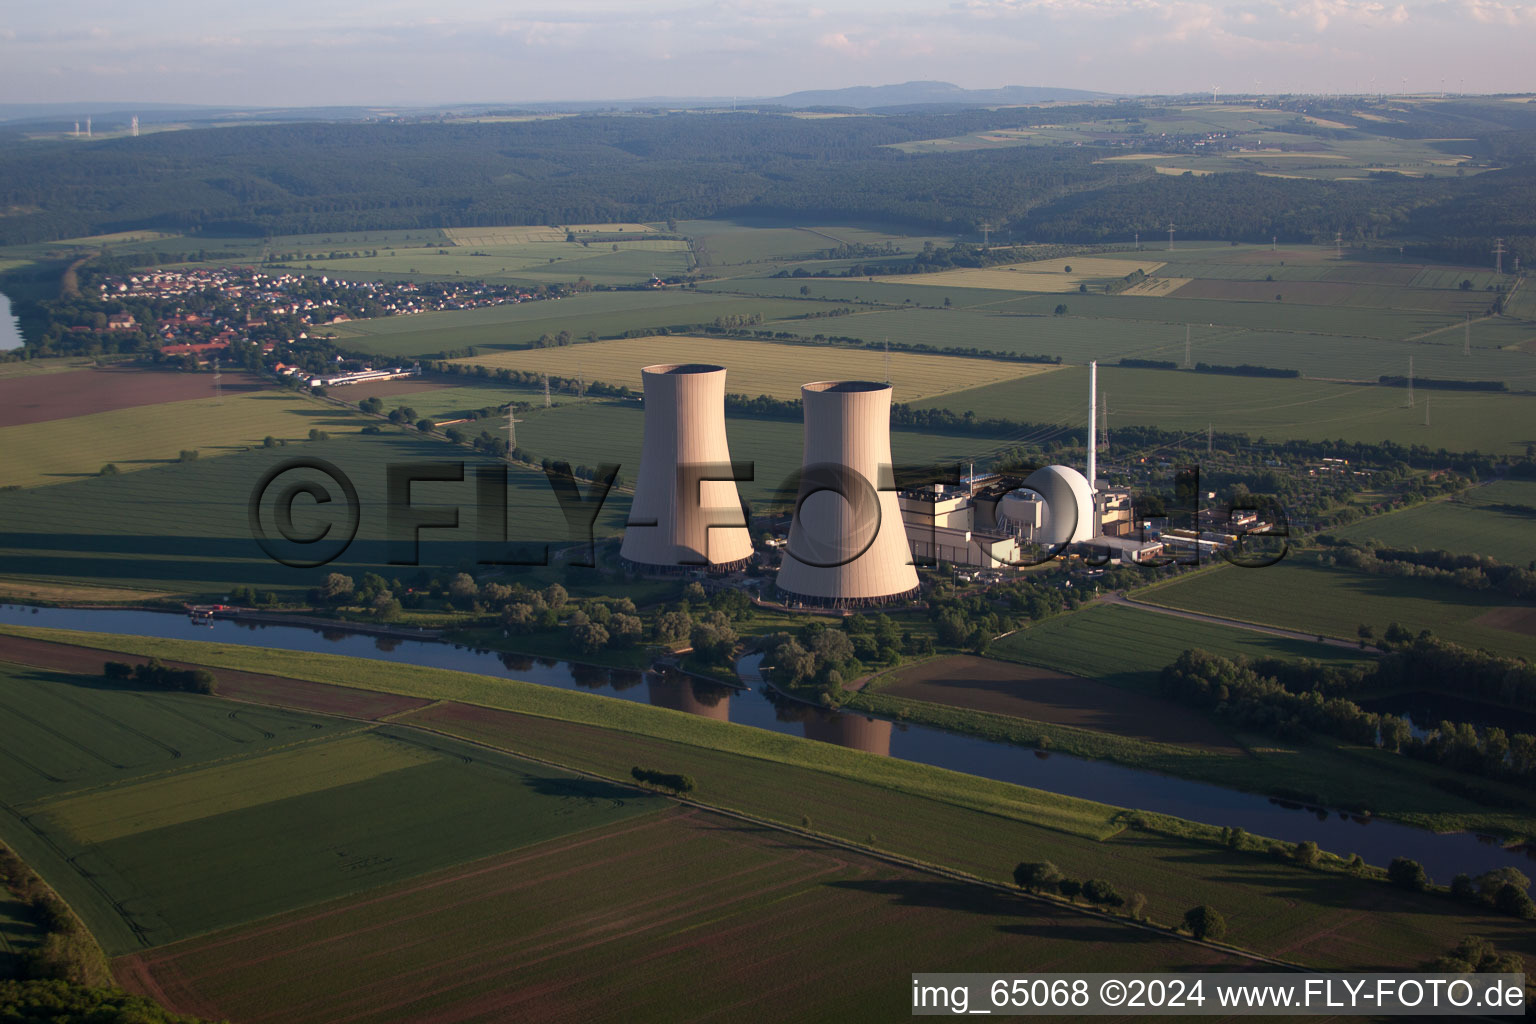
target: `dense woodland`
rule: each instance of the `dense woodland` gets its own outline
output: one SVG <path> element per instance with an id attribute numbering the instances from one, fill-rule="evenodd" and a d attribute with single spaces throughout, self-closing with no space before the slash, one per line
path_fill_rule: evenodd
<path id="1" fill-rule="evenodd" d="M 220 236 L 488 225 L 563 223 L 742 215 L 877 220 L 966 233 L 989 221 L 1004 238 L 1085 243 L 1153 231 L 1174 220 L 1185 238 L 1307 241 L 1320 238 L 1401 239 L 1426 255 L 1486 254 L 1488 238 L 1502 235 L 1513 253 L 1536 259 L 1536 107 L 1468 101 L 1445 113 L 1415 107 L 1394 124 L 1362 121 L 1347 112 L 1323 113 L 1374 134 L 1468 138 L 1456 144 L 1506 168 L 1468 177 L 1421 180 L 1383 171 L 1368 183 L 1293 180 L 1244 174 L 1169 177 L 1133 162 L 1099 163 L 1103 148 L 1090 144 L 915 155 L 888 148 L 890 144 L 1023 124 L 1157 116 L 1157 109 L 1132 105 L 815 119 L 757 114 L 588 115 L 513 124 L 303 123 L 206 129 L 91 142 L 11 142 L 0 153 L 0 244 L 28 243 L 119 230 L 152 228 Z M 1316 135 L 1339 132 L 1303 125 Z"/>

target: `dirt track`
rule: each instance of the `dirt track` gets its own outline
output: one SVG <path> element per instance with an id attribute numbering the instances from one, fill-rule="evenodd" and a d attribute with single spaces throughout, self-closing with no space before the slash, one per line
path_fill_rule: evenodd
<path id="1" fill-rule="evenodd" d="M 895 681 L 878 689 L 881 694 L 1117 734 L 1140 739 L 1238 753 L 1242 749 L 1224 731 L 1198 712 L 1090 679 L 1064 675 L 1047 670 L 971 656 L 953 656 L 925 663 L 897 673 Z"/>

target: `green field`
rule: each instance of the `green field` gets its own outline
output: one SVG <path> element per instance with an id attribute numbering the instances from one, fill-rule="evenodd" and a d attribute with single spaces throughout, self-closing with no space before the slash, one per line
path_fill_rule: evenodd
<path id="1" fill-rule="evenodd" d="M 542 335 L 569 331 L 574 338 L 613 336 L 632 330 L 713 323 L 718 317 L 761 315 L 765 320 L 802 317 L 836 308 L 830 304 L 792 299 L 723 296 L 713 293 L 675 289 L 594 292 L 566 298 L 471 309 L 354 321 L 330 328 L 343 348 L 389 357 L 415 356 L 469 348 L 515 348 L 533 343 Z"/>
<path id="2" fill-rule="evenodd" d="M 413 722 L 619 779 L 635 764 L 662 764 L 698 777 L 702 801 L 797 825 L 808 816 L 815 831 L 1002 880 L 1021 857 L 1049 858 L 1080 877 L 1104 877 L 1123 891 L 1144 891 L 1153 920 L 1169 922 L 1198 901 L 1217 905 L 1230 922 L 1229 939 L 1245 947 L 1319 966 L 1414 968 L 1471 932 L 1528 955 L 1536 953 L 1530 930 L 1516 920 L 1471 912 L 1440 897 L 1414 895 L 1336 873 L 1296 870 L 1267 855 L 1231 854 L 1213 843 L 1215 830 L 1150 815 L 1133 825 L 1112 808 L 787 736 L 745 729 L 667 710 L 573 692 L 453 672 L 338 657 L 183 642 L 7 627 L 3 632 L 51 637 L 229 667 L 244 667 L 351 686 L 365 677 L 371 688 L 481 706 L 442 705 L 412 713 Z M 485 708 L 508 708 L 515 714 L 491 714 Z"/>
<path id="3" fill-rule="evenodd" d="M 1081 121 L 1062 125 L 1021 123 L 1020 127 L 978 131 L 962 135 L 891 144 L 892 148 L 916 155 L 1031 146 L 1090 146 L 1096 143 L 1113 143 L 1115 148 L 1105 148 L 1105 160 L 1144 162 L 1164 173 L 1177 174 L 1189 170 L 1199 174 L 1239 171 L 1328 180 L 1362 180 L 1372 172 L 1386 169 L 1409 176 L 1438 176 L 1458 173 L 1457 165 L 1470 161 L 1465 140 L 1394 138 L 1342 123 L 1304 116 L 1304 120 L 1332 131 L 1326 137 L 1295 132 L 1297 113 L 1275 107 L 1258 107 L 1239 102 L 1168 108 L 1130 124 L 1122 120 Z M 1160 152 L 1159 135 L 1224 132 L 1242 148 L 1196 155 Z M 1478 173 L 1474 167 L 1461 169 L 1460 173 Z"/>
<path id="4" fill-rule="evenodd" d="M 940 307 L 950 298 L 952 308 L 982 308 L 1022 312 L 1051 314 L 1057 304 L 1065 304 L 1073 314 L 1184 324 L 1205 323 L 1262 330 L 1275 330 L 1401 340 L 1432 330 L 1459 325 L 1465 320 L 1462 314 L 1431 310 L 1390 309 L 1310 304 L 1297 301 L 1245 301 L 1234 299 L 1088 294 L 1033 294 L 968 287 L 935 287 L 921 283 L 926 275 L 914 274 L 906 278 L 872 282 L 866 278 L 738 278 L 702 283 L 698 290 L 767 296 L 795 296 L 804 285 L 810 299 Z"/>
<path id="5" fill-rule="evenodd" d="M 390 564 L 386 479 L 389 466 L 424 462 L 448 467 L 468 463 L 463 482 L 417 483 L 411 491 L 414 506 L 461 507 L 458 530 L 423 529 L 420 564 L 433 571 L 478 559 L 475 469 L 487 460 L 473 452 L 391 426 L 380 436 L 351 435 L 164 466 L 115 477 L 94 477 L 39 489 L 0 492 L 0 512 L 8 526 L 0 548 L 6 574 L 47 581 L 92 581 L 103 584 L 219 596 L 238 583 L 306 591 L 332 570 L 354 575 L 373 570 L 389 578 L 415 576 L 417 568 Z M 264 474 L 294 459 L 317 457 L 332 463 L 351 479 L 359 495 L 358 535 L 339 560 L 318 568 L 296 569 L 277 564 L 253 539 L 247 503 Z M 516 549 L 490 552 L 493 557 L 535 558 L 546 540 L 564 546 L 571 534 L 551 488 L 542 472 L 513 467 L 508 494 L 508 533 Z M 340 488 L 318 473 L 295 470 L 277 483 L 313 482 L 332 498 L 325 506 L 302 497 L 293 505 L 296 529 L 308 535 L 329 526 L 339 535 L 349 522 Z M 599 537 L 617 533 L 628 510 L 627 497 L 615 492 L 605 504 L 595 527 Z M 273 518 L 279 491 L 269 491 L 262 515 L 269 538 L 281 539 Z M 595 570 L 571 568 L 569 576 L 604 580 Z M 311 557 L 314 549 L 281 546 L 280 551 Z"/>
<path id="6" fill-rule="evenodd" d="M 1281 563 L 1257 571 L 1220 566 L 1140 592 L 1137 600 L 1185 610 L 1352 640 L 1360 623 L 1370 625 L 1379 637 L 1392 621 L 1415 633 L 1425 629 L 1445 639 L 1505 655 L 1536 659 L 1536 636 L 1494 626 L 1480 618 L 1512 604 L 1498 595 L 1408 578 L 1373 576 L 1319 565 L 1310 554 L 1293 555 Z"/>
<path id="7" fill-rule="evenodd" d="M 783 400 L 798 399 L 802 385 L 816 380 L 889 380 L 894 390 L 893 401 L 909 401 L 988 383 L 1043 374 L 1054 368 L 1028 363 L 892 351 L 887 359 L 878 351 L 741 339 L 671 335 L 607 340 L 591 344 L 480 355 L 457 360 L 461 363 L 578 378 L 643 389 L 641 368 L 656 363 L 713 363 L 727 368 L 726 392 L 752 396 L 765 395 Z"/>
<path id="8" fill-rule="evenodd" d="M 1158 675 L 1186 649 L 1197 648 L 1225 656 L 1300 658 L 1339 662 L 1359 660 L 1359 656 L 1338 647 L 1179 618 L 1123 605 L 1095 604 L 1073 613 L 1048 618 L 998 641 L 988 651 L 992 657 L 1065 672 L 1148 693 L 1157 693 Z"/>
<path id="9" fill-rule="evenodd" d="M 1390 547 L 1445 550 L 1460 554 L 1481 554 L 1508 564 L 1524 565 L 1536 558 L 1536 522 L 1531 514 L 1520 510 L 1518 506 L 1536 507 L 1536 482 L 1505 480 L 1477 487 L 1452 500 L 1432 502 L 1362 521 L 1331 531 L 1334 536 L 1357 541 L 1373 540 Z"/>
<path id="10" fill-rule="evenodd" d="M 907 1012 L 910 950 L 922 944 L 934 970 L 986 970 L 1006 955 L 1038 962 L 1066 961 L 1083 970 L 1234 969 L 1250 964 L 1245 958 L 1081 916 L 1061 907 L 949 882 L 842 851 L 821 848 L 714 815 L 688 810 L 473 864 L 468 872 L 439 874 L 371 894 L 366 901 L 342 902 L 137 957 L 116 966 L 131 986 L 151 977 L 173 1006 L 207 1006 L 249 1024 L 344 1020 L 382 1024 L 432 1017 L 532 1020 L 553 1003 L 588 1020 L 607 1019 L 620 1004 L 626 1020 L 677 1020 L 680 1008 L 728 1007 L 731 1019 L 872 1020 Z M 837 956 L 837 983 L 827 985 L 826 964 Z"/>
<path id="11" fill-rule="evenodd" d="M 1536 397 L 1516 394 L 1416 390 L 1416 406 L 1408 407 L 1404 388 L 1302 379 L 1282 379 L 1100 366 L 1098 383 L 1107 411 L 1112 459 L 1115 425 L 1146 425 L 1203 436 L 1209 426 L 1218 432 L 1244 433 L 1253 438 L 1393 442 L 1459 451 L 1475 451 L 1518 456 L 1536 435 Z M 918 407 L 974 412 L 978 418 L 1003 417 L 1022 422 L 1056 423 L 1074 430 L 1084 424 L 1088 368 L 1072 366 L 1038 378 L 1028 378 L 952 393 L 914 403 Z M 1430 426 L 1425 426 L 1426 402 L 1429 406 Z"/>
<path id="12" fill-rule="evenodd" d="M 104 689 L 100 680 L 9 666 L 0 675 L 0 699 L 28 709 L 4 719 L 6 762 L 26 762 L 32 775 L 5 779 L 1 837 L 24 854 L 75 906 L 110 954 L 169 942 L 615 820 L 656 807 L 646 798 L 597 796 L 578 779 L 442 740 L 383 726 L 364 733 L 358 723 L 199 697 Z M 78 768 L 67 781 L 44 780 L 57 795 L 37 797 L 41 777 L 63 764 Z M 206 750 L 201 763 L 188 762 L 175 745 L 189 740 Z"/>
<path id="13" fill-rule="evenodd" d="M 242 451 L 269 436 L 295 441 L 306 438 L 311 428 L 337 434 L 359 430 L 364 423 L 363 418 L 310 397 L 286 391 L 269 391 L 143 406 L 43 422 L 0 428 L 0 485 L 37 486 L 93 476 L 108 462 L 124 472 L 177 462 L 181 450 L 195 449 L 204 457 Z"/>
<path id="14" fill-rule="evenodd" d="M 237 583 L 305 591 L 329 572 L 376 573 L 409 581 L 417 568 L 389 565 L 386 467 L 402 463 L 467 464 L 464 482 L 416 483 L 411 497 L 415 506 L 460 506 L 458 530 L 423 529 L 420 565 L 432 570 L 477 560 L 474 467 L 487 460 L 473 452 L 387 425 L 382 436 L 348 436 L 157 467 L 116 477 L 91 477 L 44 488 L 0 492 L 0 513 L 11 526 L 0 544 L 6 575 L 45 582 L 81 583 L 220 596 Z M 357 488 L 361 508 L 357 537 L 336 562 L 314 569 L 289 569 L 271 560 L 252 538 L 246 503 L 265 472 L 289 460 L 311 457 L 326 459 L 347 474 Z M 633 482 L 638 470 L 644 415 L 635 403 L 592 401 L 533 408 L 519 415 L 518 443 L 535 455 L 587 466 L 618 461 L 622 480 Z M 797 420 L 732 420 L 727 421 L 734 459 L 756 462 L 755 480 L 739 489 L 752 502 L 771 500 L 800 465 L 803 427 Z M 505 557 L 538 558 L 546 541 L 563 547 L 572 535 L 547 481 L 538 470 L 512 467 L 507 534 L 516 545 Z M 1008 440 L 898 430 L 893 432 L 892 452 L 897 463 L 955 463 L 1007 445 Z M 302 499 L 294 507 L 299 530 L 345 527 L 340 491 L 316 474 L 302 473 L 291 479 L 318 482 L 336 499 L 323 507 Z M 598 538 L 618 534 L 628 513 L 630 493 L 618 489 L 608 495 L 594 530 Z M 446 413 L 460 401 L 439 399 L 459 388 L 389 398 L 430 415 L 437 399 Z M 584 590 L 611 580 L 599 570 L 558 566 L 564 584 Z M 507 436 L 504 416 L 463 425 L 466 432 Z M 476 389 L 474 402 L 496 400 L 495 388 Z M 513 567 L 507 570 L 514 579 L 530 571 Z M 277 535 L 266 511 L 269 536 Z"/>
<path id="15" fill-rule="evenodd" d="M 638 471 L 643 431 L 643 411 L 633 403 L 599 402 L 548 409 L 535 408 L 519 415 L 518 443 L 538 456 L 557 457 L 591 465 L 599 461 L 618 461 L 624 478 L 632 481 Z M 776 420 L 727 417 L 726 428 L 732 459 L 755 463 L 754 481 L 738 483 L 738 493 L 753 503 L 775 500 L 782 485 L 800 468 L 803 448 L 803 426 L 798 420 Z M 1009 443 L 1009 439 L 943 434 L 899 429 L 891 433 L 892 457 L 897 464 L 948 464 L 980 457 Z M 506 436 L 505 422 L 491 422 L 490 429 L 499 436 Z M 628 495 L 614 494 L 609 500 L 622 505 L 627 513 Z"/>

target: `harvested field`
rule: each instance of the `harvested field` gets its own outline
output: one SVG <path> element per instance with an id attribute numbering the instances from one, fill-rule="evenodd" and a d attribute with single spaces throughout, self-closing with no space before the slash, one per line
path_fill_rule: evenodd
<path id="1" fill-rule="evenodd" d="M 373 721 L 425 706 L 431 702 L 422 699 L 220 668 L 217 672 L 219 696 L 232 699 Z M 83 675 L 99 675 L 106 660 L 113 660 L 140 665 L 149 659 L 139 656 L 11 636 L 0 635 L 0 661 Z M 202 667 L 174 661 L 162 661 L 173 668 L 193 668 Z"/>
<path id="2" fill-rule="evenodd" d="M 959 269 L 927 274 L 876 276 L 876 282 L 938 287 L 988 289 L 1053 293 L 1077 292 L 1080 284 L 1123 278 L 1139 269 L 1151 275 L 1164 264 L 1158 260 L 1116 259 L 1084 256 L 974 269 Z"/>
<path id="3" fill-rule="evenodd" d="M 887 380 L 886 361 L 879 350 L 791 344 L 752 340 L 671 335 L 607 340 L 565 347 L 513 351 L 463 358 L 454 362 L 596 380 L 640 390 L 642 367 L 652 364 L 702 362 L 727 367 L 726 392 L 797 400 L 802 383 L 820 380 L 854 379 Z M 895 389 L 893 401 L 911 401 L 967 388 L 1044 373 L 1054 367 L 1019 362 L 892 351 L 889 356 L 889 377 Z"/>
<path id="4" fill-rule="evenodd" d="M 0 427 L 38 423 L 128 408 L 214 396 L 213 375 L 113 367 L 0 379 Z M 252 392 L 268 388 L 259 378 L 243 373 L 225 373 L 220 377 L 223 392 Z"/>
<path id="5" fill-rule="evenodd" d="M 443 235 L 456 246 L 515 245 L 542 242 L 563 242 L 566 233 L 559 229 L 546 226 L 503 226 L 492 227 L 451 228 L 443 230 Z"/>
<path id="6" fill-rule="evenodd" d="M 1091 679 L 1061 674 L 1044 669 L 972 656 L 954 656 L 927 662 L 895 673 L 891 682 L 878 686 L 879 694 L 1118 734 L 1158 742 L 1194 746 L 1217 751 L 1235 752 L 1241 749 L 1219 726 L 1192 710 Z"/>
<path id="7" fill-rule="evenodd" d="M 1191 281 L 1191 278 L 1171 277 L 1150 277 L 1145 280 L 1123 291 L 1120 295 L 1135 296 L 1167 296 L 1180 289 Z"/>
<path id="8" fill-rule="evenodd" d="M 1250 961 L 1052 906 L 924 875 L 704 812 L 685 810 L 609 826 L 237 929 L 119 960 L 114 970 L 125 987 L 160 999 L 177 1011 L 256 1024 L 322 1021 L 584 1021 L 892 1019 L 906 1012 L 912 950 L 920 948 L 926 970 L 980 972 L 1023 961 L 1035 970 L 1242 969 Z"/>
<path id="9" fill-rule="evenodd" d="M 1510 631 L 1529 636 L 1536 636 L 1536 608 L 1526 607 L 1501 607 L 1483 614 L 1472 620 L 1473 624 L 1490 628 Z"/>

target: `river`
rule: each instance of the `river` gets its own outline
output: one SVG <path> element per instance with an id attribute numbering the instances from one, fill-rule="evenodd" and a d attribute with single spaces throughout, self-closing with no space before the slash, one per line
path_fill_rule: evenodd
<path id="1" fill-rule="evenodd" d="M 743 677 L 753 689 L 739 692 L 672 674 L 608 669 L 562 661 L 472 649 L 447 643 L 387 638 L 293 626 L 256 625 L 224 620 L 196 626 L 185 615 L 139 611 L 0 606 L 0 622 L 326 653 L 459 670 L 578 690 L 680 710 L 720 720 L 852 747 L 876 753 L 1119 806 L 1153 811 L 1219 826 L 1233 826 L 1288 842 L 1315 840 L 1323 849 L 1344 855 L 1358 853 L 1371 864 L 1384 865 L 1399 855 L 1419 860 L 1433 879 L 1444 884 L 1460 871 L 1475 875 L 1507 864 L 1529 869 L 1532 857 L 1524 850 L 1503 848 L 1496 840 L 1464 833 L 1438 834 L 1398 823 L 1276 801 L 1262 796 L 1118 765 L 998 743 L 920 725 L 892 722 L 855 713 L 826 711 L 768 696 L 755 678 L 756 658 L 742 660 Z"/>

